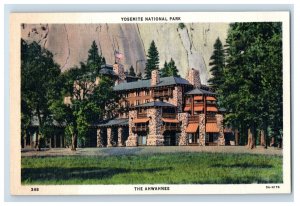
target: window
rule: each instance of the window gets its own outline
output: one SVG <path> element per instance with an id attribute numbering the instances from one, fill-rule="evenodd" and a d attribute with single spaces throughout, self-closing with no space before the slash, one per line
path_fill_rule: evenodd
<path id="1" fill-rule="evenodd" d="M 136 100 L 136 105 L 139 105 L 140 104 L 140 100 Z"/>
<path id="2" fill-rule="evenodd" d="M 145 102 L 145 103 L 149 103 L 150 101 L 150 99 L 146 99 Z"/>
<path id="3" fill-rule="evenodd" d="M 149 96 L 150 95 L 150 91 L 148 90 L 146 90 L 145 93 L 146 96 Z"/>

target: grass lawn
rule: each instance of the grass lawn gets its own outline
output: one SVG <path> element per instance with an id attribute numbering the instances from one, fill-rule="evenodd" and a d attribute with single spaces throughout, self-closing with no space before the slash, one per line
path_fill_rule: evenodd
<path id="1" fill-rule="evenodd" d="M 230 184 L 253 183 L 282 183 L 282 157 L 273 155 L 234 154 L 220 153 L 177 153 L 175 154 L 137 155 L 115 156 L 104 157 L 94 156 L 75 156 L 53 157 L 22 157 L 22 169 L 21 173 L 22 179 L 22 184 Z"/>

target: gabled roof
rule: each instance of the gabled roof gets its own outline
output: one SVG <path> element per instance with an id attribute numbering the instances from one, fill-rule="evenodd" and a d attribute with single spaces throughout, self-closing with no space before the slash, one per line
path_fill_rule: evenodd
<path id="1" fill-rule="evenodd" d="M 123 83 L 114 86 L 114 90 L 116 91 L 129 90 L 143 88 L 150 88 L 151 86 L 151 80 L 149 79 L 147 80 L 142 80 L 134 82 Z M 172 77 L 168 77 L 160 78 L 160 81 L 155 87 L 167 86 L 172 85 L 191 85 L 188 81 L 182 78 L 178 77 L 170 76 Z"/>
<path id="2" fill-rule="evenodd" d="M 195 89 L 194 89 L 184 94 L 187 95 L 197 95 L 197 94 L 201 95 L 205 94 L 206 95 L 215 95 L 215 93 L 205 90 L 197 88 Z"/>
<path id="3" fill-rule="evenodd" d="M 176 107 L 175 105 L 168 103 L 160 101 L 154 101 L 152 102 L 151 102 L 135 106 L 135 108 L 146 107 Z"/>

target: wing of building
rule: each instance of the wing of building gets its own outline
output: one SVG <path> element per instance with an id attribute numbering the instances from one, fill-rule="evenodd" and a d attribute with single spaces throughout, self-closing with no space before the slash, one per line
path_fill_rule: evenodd
<path id="1" fill-rule="evenodd" d="M 140 80 L 136 77 L 128 75 L 121 64 L 117 63 L 113 65 L 103 65 L 99 73 L 110 76 L 115 82 L 114 90 L 120 98 L 118 106 L 124 108 L 113 118 L 95 122 L 91 127 L 92 132 L 90 134 L 89 140 L 86 146 L 91 147 L 101 147 L 124 146 L 130 147 L 143 146 L 166 146 L 170 145 L 174 146 L 195 145 L 203 146 L 208 145 L 225 145 L 224 129 L 223 124 L 223 115 L 224 111 L 218 108 L 216 94 L 209 90 L 208 86 L 202 85 L 200 80 L 199 71 L 195 69 L 189 69 L 186 79 L 174 76 L 161 78 L 158 70 L 152 70 L 151 79 L 145 80 Z M 59 142 L 65 142 L 60 136 Z M 66 145 L 62 143 L 59 145 Z"/>

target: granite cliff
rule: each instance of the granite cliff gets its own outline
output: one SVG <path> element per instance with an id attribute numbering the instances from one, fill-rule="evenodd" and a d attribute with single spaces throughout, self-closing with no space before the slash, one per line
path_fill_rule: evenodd
<path id="1" fill-rule="evenodd" d="M 182 76 L 185 77 L 188 68 L 200 69 L 201 82 L 205 84 L 210 76 L 209 69 L 209 60 L 213 50 L 213 44 L 218 36 L 224 45 L 229 24 L 217 23 L 186 23 L 180 29 L 178 23 L 171 24 L 167 23 L 163 24 L 159 23 L 155 24 L 149 24 L 21 24 L 22 38 L 29 41 L 35 41 L 49 50 L 54 54 L 55 61 L 61 65 L 61 69 L 64 70 L 79 64 L 80 61 L 86 60 L 87 56 L 87 52 L 91 45 L 94 39 L 99 47 L 99 51 L 105 57 L 108 64 L 113 64 L 115 61 L 115 50 L 125 55 L 121 62 L 127 70 L 131 64 L 138 71 L 143 71 L 145 66 L 147 51 L 152 40 L 154 40 L 158 49 L 160 57 L 160 66 L 162 67 L 165 61 L 169 61 L 172 56 Z"/>

